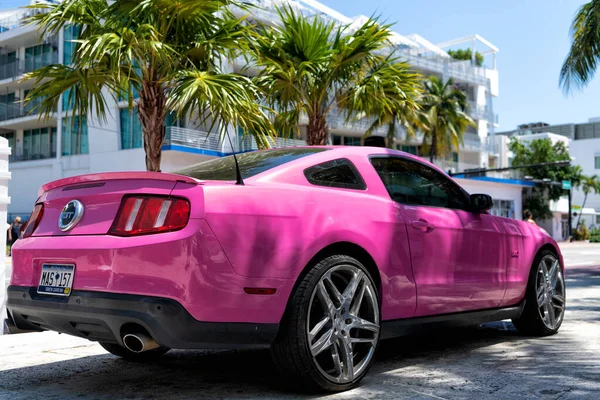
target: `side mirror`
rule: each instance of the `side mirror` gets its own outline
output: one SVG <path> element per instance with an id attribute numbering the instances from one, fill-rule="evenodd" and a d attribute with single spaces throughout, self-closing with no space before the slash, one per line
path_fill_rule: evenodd
<path id="1" fill-rule="evenodd" d="M 470 194 L 470 204 L 473 212 L 481 213 L 487 211 L 493 207 L 493 202 L 492 197 L 486 194 Z"/>

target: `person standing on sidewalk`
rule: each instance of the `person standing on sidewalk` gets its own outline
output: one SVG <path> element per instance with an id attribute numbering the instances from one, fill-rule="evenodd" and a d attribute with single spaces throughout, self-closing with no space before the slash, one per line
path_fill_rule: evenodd
<path id="1" fill-rule="evenodd" d="M 7 243 L 9 247 L 8 254 L 10 257 L 12 247 L 16 240 L 20 238 L 21 236 L 21 225 L 22 227 L 21 219 L 18 215 L 10 225 L 10 226 L 7 232 Z"/>
<path id="2" fill-rule="evenodd" d="M 526 223 L 527 222 L 536 225 L 535 221 L 533 219 L 532 214 L 529 210 L 525 210 L 524 215 Z"/>

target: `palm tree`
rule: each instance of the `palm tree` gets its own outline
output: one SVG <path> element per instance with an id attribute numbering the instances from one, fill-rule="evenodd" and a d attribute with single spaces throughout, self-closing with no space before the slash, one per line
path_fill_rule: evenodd
<path id="1" fill-rule="evenodd" d="M 600 0 L 593 0 L 580 7 L 573 20 L 570 31 L 571 37 L 571 47 L 561 69 L 559 82 L 563 89 L 567 92 L 571 91 L 572 87 L 580 88 L 586 85 L 593 77 L 600 59 Z"/>
<path id="2" fill-rule="evenodd" d="M 257 85 L 263 90 L 270 106 L 279 112 L 275 119 L 275 126 L 280 131 L 289 132 L 293 129 L 298 130 L 299 120 L 303 114 L 308 117 L 307 132 L 308 145 L 325 145 L 328 135 L 327 116 L 337 109 L 342 110 L 346 123 L 350 123 L 358 115 L 382 115 L 384 111 L 391 112 L 402 107 L 413 109 L 418 107 L 414 96 L 419 92 L 419 75 L 410 71 L 407 64 L 383 53 L 390 50 L 390 25 L 380 25 L 375 19 L 370 19 L 353 32 L 350 26 L 337 26 L 332 22 L 327 22 L 318 16 L 307 19 L 288 6 L 278 10 L 282 25 L 274 27 L 263 27 L 256 35 L 254 51 L 257 64 L 262 69 L 256 80 Z"/>
<path id="3" fill-rule="evenodd" d="M 416 137 L 417 133 L 420 129 L 424 129 L 424 117 L 420 108 L 401 106 L 393 110 L 388 110 L 384 109 L 382 113 L 375 116 L 373 122 L 366 131 L 365 137 L 372 135 L 375 130 L 381 127 L 387 127 L 386 138 L 386 143 L 388 148 L 394 148 L 394 142 L 398 135 L 400 127 L 404 130 L 405 135 L 404 139 L 408 140 Z"/>
<path id="4" fill-rule="evenodd" d="M 468 114 L 468 105 L 467 96 L 465 92 L 453 86 L 453 80 L 449 79 L 445 82 L 435 76 L 431 76 L 424 82 L 425 92 L 421 104 L 423 109 L 422 130 L 424 137 L 423 142 L 428 144 L 430 161 L 431 163 L 436 156 L 448 153 L 454 148 L 458 149 L 462 143 L 464 134 L 469 126 L 475 126 L 474 122 Z"/>
<path id="5" fill-rule="evenodd" d="M 586 204 L 587 198 L 590 193 L 600 193 L 600 181 L 597 175 L 591 176 L 582 176 L 579 184 L 584 194 L 584 199 L 578 219 L 576 226 L 579 227 L 583 210 Z"/>
<path id="6" fill-rule="evenodd" d="M 43 67 L 27 75 L 26 79 L 36 80 L 25 102 L 42 99 L 37 111 L 45 118 L 55 110 L 61 95 L 65 95 L 72 106 L 71 115 L 86 115 L 92 111 L 102 121 L 106 120 L 107 105 L 105 95 L 107 91 L 115 100 L 119 97 L 128 98 L 128 108 L 137 107 L 143 134 L 147 171 L 160 171 L 161 151 L 165 136 L 165 119 L 169 111 L 177 111 L 180 116 L 199 116 L 200 122 L 218 128 L 221 136 L 225 135 L 230 124 L 236 124 L 255 135 L 259 146 L 268 147 L 268 136 L 276 134 L 271 123 L 257 102 L 258 92 L 250 79 L 236 74 L 224 72 L 222 66 L 224 59 L 230 59 L 248 47 L 247 32 L 243 18 L 236 18 L 231 10 L 235 7 L 243 7 L 234 1 L 220 0 L 70 0 L 54 4 L 37 3 L 30 7 L 45 8 L 49 12 L 32 17 L 32 23 L 38 24 L 43 34 L 56 35 L 64 26 L 76 26 L 80 31 L 72 65 L 55 64 Z M 139 100 L 134 100 L 135 92 L 139 93 Z"/>

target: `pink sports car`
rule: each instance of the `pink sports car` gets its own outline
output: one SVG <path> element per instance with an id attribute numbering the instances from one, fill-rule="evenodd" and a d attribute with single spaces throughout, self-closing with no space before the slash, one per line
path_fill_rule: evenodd
<path id="1" fill-rule="evenodd" d="M 556 243 L 543 229 L 528 223 L 489 215 L 493 200 L 486 194 L 469 194 L 442 171 L 419 158 L 394 150 L 364 147 L 299 147 L 246 153 L 217 159 L 198 164 L 174 174 L 139 172 L 103 173 L 63 179 L 43 185 L 23 237 L 13 248 L 13 274 L 8 293 L 8 308 L 13 325 L 22 330 L 53 330 L 97 341 L 109 352 L 130 360 L 151 360 L 172 349 L 269 347 L 280 370 L 307 388 L 331 391 L 346 390 L 361 381 L 372 363 L 379 341 L 433 323 L 456 325 L 511 319 L 520 333 L 531 335 L 555 334 L 562 322 L 566 305 L 562 255 Z"/>

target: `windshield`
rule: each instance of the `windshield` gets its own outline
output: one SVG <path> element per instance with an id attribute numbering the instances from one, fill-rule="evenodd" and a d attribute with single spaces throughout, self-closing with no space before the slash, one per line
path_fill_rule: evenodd
<path id="1" fill-rule="evenodd" d="M 326 148 L 288 148 L 274 150 L 260 151 L 238 154 L 237 157 L 242 178 L 245 179 L 297 159 L 327 150 Z M 235 162 L 233 156 L 228 156 L 203 162 L 173 173 L 190 177 L 201 180 L 236 180 Z"/>

